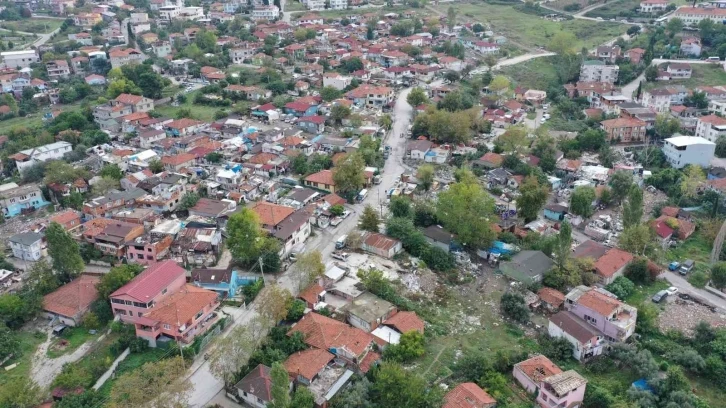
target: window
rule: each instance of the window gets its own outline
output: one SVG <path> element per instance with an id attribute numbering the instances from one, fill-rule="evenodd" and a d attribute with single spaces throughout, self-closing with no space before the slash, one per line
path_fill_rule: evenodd
<path id="1" fill-rule="evenodd" d="M 138 314 L 138 317 L 142 317 L 143 313 L 141 312 L 136 313 Z"/>
<path id="2" fill-rule="evenodd" d="M 165 324 L 163 325 L 164 329 L 170 330 L 171 328 L 172 327 L 168 324 Z"/>

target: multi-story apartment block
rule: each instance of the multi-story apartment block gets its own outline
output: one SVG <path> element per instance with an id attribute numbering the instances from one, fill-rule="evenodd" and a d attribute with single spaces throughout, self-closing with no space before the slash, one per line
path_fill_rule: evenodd
<path id="1" fill-rule="evenodd" d="M 581 66 L 580 73 L 580 82 L 598 82 L 615 83 L 618 77 L 619 67 L 616 65 L 606 65 L 605 62 L 598 60 L 585 61 Z"/>
<path id="2" fill-rule="evenodd" d="M 726 19 L 726 9 L 722 8 L 704 7 L 694 7 L 684 6 L 677 9 L 673 14 L 673 18 L 679 18 L 687 26 L 694 26 L 701 22 L 700 21 L 708 19 L 718 23 Z"/>
<path id="3" fill-rule="evenodd" d="M 637 317 L 637 309 L 618 300 L 616 296 L 602 289 L 592 287 L 578 286 L 567 294 L 564 305 L 565 309 L 591 325 L 603 333 L 605 338 L 609 342 L 624 342 L 634 333 Z"/>
<path id="4" fill-rule="evenodd" d="M 124 49 L 119 49 L 108 52 L 110 57 L 112 67 L 115 68 L 121 67 L 127 65 L 139 64 L 144 61 L 147 57 L 141 52 L 135 49 L 128 48 Z"/>
<path id="5" fill-rule="evenodd" d="M 74 25 L 84 28 L 91 28 L 102 21 L 101 14 L 97 13 L 79 13 L 73 17 Z"/>
<path id="6" fill-rule="evenodd" d="M 151 44 L 152 49 L 158 58 L 164 58 L 172 53 L 172 47 L 170 41 L 157 41 Z"/>
<path id="7" fill-rule="evenodd" d="M 695 134 L 700 137 L 712 142 L 716 142 L 719 137 L 726 135 L 726 118 L 714 115 L 709 115 L 698 118 Z"/>
<path id="8" fill-rule="evenodd" d="M 46 63 L 46 68 L 48 77 L 50 80 L 67 79 L 71 73 L 69 65 L 67 61 L 63 60 L 54 60 Z"/>
<path id="9" fill-rule="evenodd" d="M 352 100 L 355 105 L 359 106 L 376 107 L 380 108 L 391 103 L 394 98 L 394 89 L 383 86 L 375 86 L 364 84 L 357 88 L 348 92 L 346 96 L 348 99 Z"/>
<path id="10" fill-rule="evenodd" d="M 246 42 L 237 47 L 230 50 L 230 56 L 232 63 L 237 64 L 242 64 L 246 60 L 251 59 L 258 51 L 259 47 L 252 43 Z"/>
<path id="11" fill-rule="evenodd" d="M 701 137 L 679 136 L 675 136 L 665 140 L 662 150 L 667 160 L 672 167 L 680 169 L 688 165 L 696 165 L 702 167 L 709 167 L 715 152 L 715 143 Z"/>
<path id="12" fill-rule="evenodd" d="M 614 140 L 620 142 L 627 143 L 633 141 L 641 141 L 645 139 L 646 126 L 646 122 L 636 118 L 624 117 L 602 121 L 601 126 L 606 133 L 608 141 Z"/>
<path id="13" fill-rule="evenodd" d="M 39 57 L 36 50 L 24 50 L 20 51 L 8 51 L 0 53 L 0 57 L 2 57 L 4 68 L 12 68 L 19 69 L 29 67 L 31 64 L 39 62 Z"/>
<path id="14" fill-rule="evenodd" d="M 273 21 L 279 19 L 280 15 L 280 11 L 278 7 L 273 5 L 268 6 L 259 6 L 254 8 L 252 12 L 252 20 L 264 20 Z"/>
<path id="15" fill-rule="evenodd" d="M 15 160 L 16 166 L 21 173 L 37 163 L 52 160 L 62 159 L 65 154 L 72 151 L 72 147 L 71 143 L 61 141 L 34 148 L 23 150 L 7 158 Z"/>
<path id="16" fill-rule="evenodd" d="M 639 11 L 643 13 L 653 13 L 664 12 L 669 4 L 668 0 L 644 0 L 640 2 L 640 6 Z"/>
<path id="17" fill-rule="evenodd" d="M 170 235 L 160 236 L 156 236 L 139 237 L 127 244 L 126 251 L 126 257 L 128 262 L 146 265 L 160 261 L 168 255 L 173 240 Z"/>

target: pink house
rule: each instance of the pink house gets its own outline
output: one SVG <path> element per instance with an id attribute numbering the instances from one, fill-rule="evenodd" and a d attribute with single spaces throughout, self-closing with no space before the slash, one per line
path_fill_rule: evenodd
<path id="1" fill-rule="evenodd" d="M 174 261 L 169 260 L 159 263 L 154 263 L 128 283 L 114 292 L 110 296 L 111 305 L 114 315 L 119 317 L 123 322 L 135 324 L 143 315 L 147 313 L 156 305 L 180 290 L 186 283 L 185 270 L 179 266 Z"/>
<path id="2" fill-rule="evenodd" d="M 584 398 L 587 380 L 573 370 L 570 370 L 544 378 L 540 383 L 540 390 L 536 402 L 543 408 L 561 407 L 574 408 L 580 407 Z"/>
<path id="3" fill-rule="evenodd" d="M 220 318 L 215 311 L 219 304 L 218 296 L 216 292 L 197 287 L 193 285 L 187 284 L 175 293 L 160 301 L 147 313 L 135 320 L 136 336 L 148 340 L 151 347 L 155 347 L 160 342 L 167 342 L 172 340 L 186 344 L 191 343 L 195 337 L 204 333 Z"/>
<path id="4" fill-rule="evenodd" d="M 126 251 L 127 260 L 131 263 L 136 263 L 146 265 L 159 261 L 168 255 L 170 247 L 173 241 L 172 237 L 169 234 L 160 238 L 158 237 L 140 237 L 127 244 Z"/>
<path id="5" fill-rule="evenodd" d="M 543 355 L 538 355 L 514 365 L 513 371 L 513 375 L 515 379 L 528 393 L 535 394 L 539 393 L 540 382 L 545 378 L 562 373 L 562 370 L 555 364 Z"/>

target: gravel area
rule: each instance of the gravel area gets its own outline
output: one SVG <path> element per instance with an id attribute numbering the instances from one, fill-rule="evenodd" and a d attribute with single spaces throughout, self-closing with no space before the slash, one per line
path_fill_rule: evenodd
<path id="1" fill-rule="evenodd" d="M 677 299 L 666 304 L 665 309 L 660 314 L 658 323 L 660 328 L 664 332 L 671 329 L 681 331 L 689 336 L 692 335 L 692 329 L 701 321 L 706 321 L 715 327 L 726 327 L 726 315 L 713 312 L 711 308 L 694 302 L 689 300 Z"/>

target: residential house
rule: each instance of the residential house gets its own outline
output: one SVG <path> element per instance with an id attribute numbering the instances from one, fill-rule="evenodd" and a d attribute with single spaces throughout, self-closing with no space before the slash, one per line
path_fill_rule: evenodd
<path id="1" fill-rule="evenodd" d="M 266 6 L 257 6 L 253 8 L 251 17 L 253 21 L 261 20 L 265 20 L 272 21 L 279 19 L 280 15 L 280 10 L 277 6 L 271 5 Z"/>
<path id="2" fill-rule="evenodd" d="M 71 72 L 68 62 L 64 60 L 54 60 L 46 62 L 46 67 L 47 73 L 49 80 L 53 80 L 66 79 L 70 76 Z"/>
<path id="3" fill-rule="evenodd" d="M 361 249 L 367 252 L 369 252 L 387 259 L 390 259 L 398 253 L 402 251 L 402 243 L 398 240 L 389 237 L 382 234 L 369 232 L 369 233 L 364 234 L 363 240 L 361 245 Z"/>
<path id="4" fill-rule="evenodd" d="M 346 314 L 347 320 L 351 325 L 367 332 L 371 332 L 377 328 L 382 322 L 391 317 L 397 312 L 396 306 L 388 302 L 369 292 L 365 292 L 346 305 L 342 309 Z"/>
<path id="5" fill-rule="evenodd" d="M 126 257 L 126 246 L 135 239 L 143 235 L 144 231 L 143 225 L 133 224 L 117 221 L 113 223 L 106 225 L 97 233 L 90 236 L 84 231 L 84 235 L 88 237 L 90 242 L 94 247 L 102 252 L 106 255 L 120 259 Z"/>
<path id="6" fill-rule="evenodd" d="M 621 50 L 620 46 L 616 45 L 612 46 L 606 45 L 598 46 L 596 50 L 596 57 L 600 60 L 613 64 L 615 63 L 617 59 L 621 57 Z"/>
<path id="7" fill-rule="evenodd" d="M 442 227 L 438 225 L 431 225 L 423 230 L 423 234 L 426 239 L 430 244 L 440 248 L 447 252 L 449 252 L 453 249 L 457 248 L 454 241 L 454 235 L 446 230 Z"/>
<path id="8" fill-rule="evenodd" d="M 190 216 L 195 216 L 214 219 L 221 217 L 225 214 L 232 212 L 236 209 L 236 204 L 234 201 L 225 199 L 223 200 L 217 200 L 206 198 L 200 198 L 195 206 L 188 210 Z"/>
<path id="9" fill-rule="evenodd" d="M 670 78 L 675 79 L 686 79 L 691 78 L 692 72 L 692 68 L 690 64 L 686 63 L 675 63 L 673 62 L 668 64 L 666 68 L 666 72 L 670 75 Z"/>
<path id="10" fill-rule="evenodd" d="M 634 333 L 637 316 L 637 309 L 620 301 L 611 293 L 603 289 L 583 286 L 578 286 L 567 294 L 564 306 L 566 310 L 603 333 L 605 340 L 612 342 L 624 342 Z"/>
<path id="11" fill-rule="evenodd" d="M 433 146 L 433 142 L 426 140 L 413 140 L 406 143 L 406 157 L 416 160 L 424 160 L 426 155 Z"/>
<path id="12" fill-rule="evenodd" d="M 161 158 L 161 162 L 164 166 L 164 169 L 168 171 L 177 172 L 184 168 L 192 166 L 196 163 L 196 155 L 189 153 L 181 153 L 181 154 L 170 156 L 164 156 Z"/>
<path id="13" fill-rule="evenodd" d="M 696 37 L 687 37 L 682 39 L 680 46 L 680 53 L 685 56 L 694 57 L 700 57 L 702 46 L 700 38 Z"/>
<path id="14" fill-rule="evenodd" d="M 631 64 L 636 66 L 641 64 L 644 58 L 645 52 L 645 50 L 641 48 L 633 48 L 625 52 L 625 57 L 630 60 Z"/>
<path id="15" fill-rule="evenodd" d="M 635 142 L 645 140 L 646 124 L 644 121 L 636 118 L 621 117 L 619 118 L 606 120 L 601 122 L 601 127 L 605 132 L 608 141 L 615 141 L 624 143 Z"/>
<path id="16" fill-rule="evenodd" d="M 316 348 L 311 348 L 291 354 L 283 364 L 290 377 L 296 382 L 301 384 L 308 385 L 312 384 L 313 382 L 329 363 L 334 360 L 335 355 L 324 349 Z"/>
<path id="17" fill-rule="evenodd" d="M 78 211 L 71 209 L 67 209 L 60 212 L 54 214 L 49 218 L 49 222 L 55 222 L 63 226 L 66 231 L 70 231 L 78 228 L 81 224 L 81 219 L 80 214 Z"/>
<path id="18" fill-rule="evenodd" d="M 590 82 L 609 83 L 613 84 L 617 81 L 619 69 L 618 65 L 606 65 L 605 62 L 598 60 L 589 60 L 582 63 L 580 70 L 580 81 L 585 82 Z"/>
<path id="19" fill-rule="evenodd" d="M 132 242 L 128 242 L 126 248 L 126 258 L 129 263 L 135 263 L 145 265 L 161 261 L 168 256 L 173 241 L 172 237 L 168 235 L 164 236 L 153 235 L 151 236 L 137 237 Z"/>
<path id="20" fill-rule="evenodd" d="M 553 375 L 562 373 L 561 368 L 543 355 L 537 355 L 515 364 L 513 368 L 513 376 L 516 382 L 529 393 L 537 395 L 539 393 L 542 380 Z"/>
<path id="21" fill-rule="evenodd" d="M 188 118 L 181 118 L 173 121 L 165 125 L 164 128 L 168 135 L 172 137 L 182 137 L 195 132 L 201 129 L 207 125 L 203 122 Z"/>
<path id="22" fill-rule="evenodd" d="M 652 227 L 661 243 L 662 247 L 665 249 L 669 247 L 672 239 L 677 239 L 684 241 L 694 233 L 696 228 L 695 224 L 685 219 L 680 219 L 664 215 L 663 215 L 652 221 Z"/>
<path id="23" fill-rule="evenodd" d="M 283 244 L 283 254 L 289 254 L 295 246 L 304 242 L 309 237 L 311 233 L 310 214 L 303 210 L 298 210 L 285 218 L 282 222 L 277 225 L 272 233 L 274 237 L 279 239 Z"/>
<path id="24" fill-rule="evenodd" d="M 124 49 L 117 49 L 109 51 L 109 55 L 112 67 L 113 68 L 119 68 L 126 65 L 132 65 L 139 64 L 147 58 L 145 54 L 135 49 L 129 48 Z"/>
<path id="25" fill-rule="evenodd" d="M 323 316 L 314 312 L 305 315 L 299 322 L 294 325 L 288 333 L 288 335 L 298 332 L 302 333 L 305 343 L 313 347 L 318 349 L 331 351 L 337 357 L 343 360 L 356 364 L 362 361 L 370 350 L 373 344 L 373 336 L 360 329 L 348 325 L 328 317 Z"/>
<path id="26" fill-rule="evenodd" d="M 474 163 L 475 166 L 479 166 L 491 169 L 501 167 L 504 159 L 502 155 L 492 152 L 488 152 L 476 161 Z"/>
<path id="27" fill-rule="evenodd" d="M 26 214 L 51 203 L 45 200 L 39 186 L 31 184 L 20 186 L 13 182 L 0 185 L 0 207 L 5 218 L 9 218 L 21 214 Z"/>
<path id="28" fill-rule="evenodd" d="M 296 123 L 296 125 L 308 133 L 317 134 L 324 132 L 325 128 L 325 116 L 314 115 L 312 116 L 306 116 L 300 117 Z"/>
<path id="29" fill-rule="evenodd" d="M 544 207 L 544 214 L 545 218 L 555 221 L 562 221 L 567 213 L 568 209 L 566 206 L 559 204 L 550 204 Z"/>
<path id="30" fill-rule="evenodd" d="M 712 142 L 716 142 L 720 136 L 726 135 L 726 118 L 715 115 L 706 115 L 708 116 L 703 116 L 698 119 L 696 127 L 695 135 Z"/>
<path id="31" fill-rule="evenodd" d="M 91 218 L 106 217 L 123 208 L 136 207 L 136 199 L 142 197 L 147 194 L 144 190 L 137 188 L 132 188 L 125 191 L 119 191 L 113 190 L 109 192 L 104 196 L 95 198 L 88 201 L 83 205 L 82 212 L 86 219 Z"/>
<path id="32" fill-rule="evenodd" d="M 367 84 L 363 84 L 357 88 L 346 93 L 346 97 L 358 106 L 374 107 L 381 108 L 392 103 L 395 95 L 393 89 L 383 86 L 375 86 Z"/>
<path id="33" fill-rule="evenodd" d="M 699 7 L 681 6 L 672 14 L 673 18 L 678 18 L 683 21 L 685 26 L 697 26 L 700 21 L 708 19 L 714 22 L 720 22 L 726 19 L 726 9 L 722 8 L 704 7 Z"/>
<path id="34" fill-rule="evenodd" d="M 325 299 L 326 291 L 321 285 L 317 283 L 313 283 L 301 292 L 298 294 L 297 298 L 303 300 L 308 308 L 312 310 L 316 310 L 322 304 L 324 304 Z"/>
<path id="35" fill-rule="evenodd" d="M 562 407 L 580 407 L 584 399 L 587 382 L 588 381 L 574 370 L 569 370 L 564 372 L 546 377 L 540 383 L 539 392 L 537 396 L 537 402 L 541 408 Z"/>
<path id="36" fill-rule="evenodd" d="M 224 90 L 224 91 L 232 93 L 243 96 L 247 100 L 252 101 L 256 101 L 260 99 L 266 99 L 272 97 L 272 92 L 268 90 L 255 86 L 233 85 L 228 85 Z"/>
<path id="37" fill-rule="evenodd" d="M 332 193 L 336 193 L 335 186 L 335 182 L 333 178 L 333 172 L 330 170 L 322 170 L 322 171 L 308 175 L 304 180 L 304 185 L 310 187 L 325 191 Z"/>
<path id="38" fill-rule="evenodd" d="M 39 261 L 42 257 L 42 247 L 43 235 L 35 232 L 23 232 L 14 235 L 9 238 L 8 241 L 14 257 L 20 259 L 27 261 Z"/>
<path id="39" fill-rule="evenodd" d="M 98 13 L 78 13 L 73 17 L 74 25 L 78 26 L 82 28 L 91 28 L 102 21 L 102 16 Z"/>
<path id="40" fill-rule="evenodd" d="M 341 91 L 349 86 L 352 80 L 352 77 L 343 75 L 339 73 L 335 72 L 327 72 L 323 74 L 323 87 L 332 87 L 336 89 Z"/>
<path id="41" fill-rule="evenodd" d="M 216 269 L 196 268 L 191 271 L 191 275 L 189 282 L 199 287 L 216 292 L 223 298 L 231 298 L 237 295 L 241 280 L 238 277 L 237 270 L 223 269 Z"/>
<path id="42" fill-rule="evenodd" d="M 100 75 L 94 74 L 93 74 L 86 76 L 84 79 L 87 84 L 92 86 L 101 85 L 105 85 L 106 83 L 106 78 Z"/>
<path id="43" fill-rule="evenodd" d="M 114 316 L 118 316 L 124 323 L 136 323 L 144 320 L 142 316 L 162 301 L 181 290 L 186 285 L 186 271 L 175 262 L 170 260 L 152 264 L 128 283 L 112 293 L 109 297 Z"/>
<path id="44" fill-rule="evenodd" d="M 511 261 L 502 262 L 499 267 L 502 273 L 513 279 L 527 284 L 533 282 L 541 282 L 545 273 L 551 269 L 555 263 L 541 251 L 527 250 L 523 250 L 516 254 Z"/>
<path id="45" fill-rule="evenodd" d="M 468 382 L 459 384 L 444 396 L 444 402 L 442 408 L 495 408 L 497 401 L 475 383 Z"/>
<path id="46" fill-rule="evenodd" d="M 29 67 L 31 64 L 39 62 L 39 57 L 37 51 L 30 49 L 32 50 L 10 51 L 0 52 L 0 58 L 2 58 L 3 64 L 5 68 L 9 68 L 20 69 Z"/>
<path id="47" fill-rule="evenodd" d="M 550 312 L 558 312 L 564 303 L 565 299 L 565 295 L 559 291 L 555 289 L 547 287 L 543 287 L 536 293 L 540 299 L 540 303 L 542 307 L 546 310 Z"/>
<path id="48" fill-rule="evenodd" d="M 548 327 L 548 332 L 550 336 L 567 340 L 573 346 L 573 357 L 579 361 L 585 361 L 602 354 L 605 344 L 606 344 L 603 333 L 571 312 L 567 311 L 561 311 L 550 317 Z"/>
<path id="49" fill-rule="evenodd" d="M 219 305 L 218 293 L 186 284 L 174 293 L 155 302 L 152 309 L 136 320 L 136 336 L 148 340 L 151 347 L 155 347 L 161 344 L 175 341 L 190 345 L 196 336 L 202 335 L 219 320 L 219 316 L 214 312 Z"/>
<path id="50" fill-rule="evenodd" d="M 442 65 L 445 69 L 457 72 L 461 72 L 466 66 L 465 62 L 455 57 L 451 56 L 445 56 L 438 59 L 440 65 Z"/>
<path id="51" fill-rule="evenodd" d="M 312 116 L 317 114 L 318 109 L 318 105 L 310 103 L 303 102 L 298 100 L 299 101 L 290 102 L 285 105 L 284 108 L 285 113 L 293 115 L 299 118 Z"/>
<path id="52" fill-rule="evenodd" d="M 643 13 L 657 13 L 664 12 L 669 4 L 668 0 L 642 0 L 640 3 L 639 11 Z"/>
<path id="53" fill-rule="evenodd" d="M 605 285 L 610 283 L 619 276 L 622 276 L 627 266 L 633 259 L 632 254 L 617 248 L 610 249 L 603 255 L 597 259 L 594 265 L 595 272 L 598 276 L 601 282 Z"/>
<path id="54" fill-rule="evenodd" d="M 76 327 L 81 325 L 83 317 L 90 308 L 91 304 L 98 299 L 98 292 L 96 286 L 100 281 L 100 277 L 82 274 L 75 279 L 43 297 L 42 309 L 46 317 L 71 327 Z"/>
<path id="55" fill-rule="evenodd" d="M 21 174 L 22 173 L 34 165 L 40 162 L 44 162 L 50 160 L 57 160 L 62 159 L 65 154 L 72 151 L 72 144 L 65 141 L 57 142 L 21 151 L 7 157 L 14 160 L 17 168 Z"/>
<path id="56" fill-rule="evenodd" d="M 272 401 L 272 381 L 270 372 L 271 368 L 260 363 L 259 365 L 239 381 L 235 386 L 238 393 L 238 397 L 242 399 L 246 404 L 256 408 L 266 408 Z"/>

